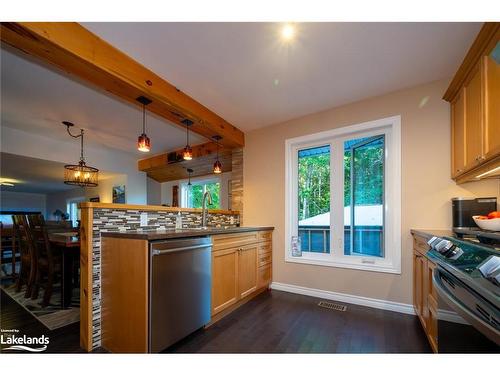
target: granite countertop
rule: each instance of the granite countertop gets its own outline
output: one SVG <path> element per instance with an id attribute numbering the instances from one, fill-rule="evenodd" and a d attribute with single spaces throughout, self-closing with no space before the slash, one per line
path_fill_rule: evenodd
<path id="1" fill-rule="evenodd" d="M 411 229 L 411 234 L 420 236 L 425 238 L 429 240 L 433 237 L 454 237 L 454 232 L 450 230 L 443 230 L 423 229 Z"/>
<path id="2" fill-rule="evenodd" d="M 176 238 L 196 237 L 199 236 L 236 233 L 259 231 L 266 231 L 273 230 L 275 227 L 233 227 L 229 228 L 219 227 L 211 227 L 207 229 L 186 228 L 177 230 L 176 229 L 160 230 L 138 231 L 118 232 L 101 232 L 101 236 L 108 237 L 119 238 L 138 239 L 151 241 L 158 240 L 162 240 Z"/>

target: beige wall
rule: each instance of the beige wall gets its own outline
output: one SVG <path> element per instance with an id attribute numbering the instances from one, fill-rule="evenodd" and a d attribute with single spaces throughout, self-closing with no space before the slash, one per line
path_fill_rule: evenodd
<path id="1" fill-rule="evenodd" d="M 499 180 L 482 181 L 458 186 L 450 179 L 450 126 L 449 104 L 440 99 L 448 84 L 448 80 L 432 83 L 343 106 L 246 133 L 246 143 L 244 155 L 244 225 L 275 225 L 273 241 L 273 281 L 337 292 L 405 303 L 412 303 L 412 246 L 410 228 L 450 229 L 451 225 L 451 196 L 498 196 L 500 188 Z M 402 275 L 290 263 L 284 262 L 285 208 L 284 196 L 285 190 L 285 139 L 395 115 L 401 115 L 402 135 Z"/>

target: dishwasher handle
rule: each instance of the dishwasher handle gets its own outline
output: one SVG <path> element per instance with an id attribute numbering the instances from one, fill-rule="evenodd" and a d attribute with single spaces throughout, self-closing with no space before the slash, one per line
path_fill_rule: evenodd
<path id="1" fill-rule="evenodd" d="M 192 250 L 197 249 L 205 248 L 209 248 L 213 245 L 209 244 L 205 244 L 190 246 L 174 248 L 173 249 L 159 250 L 153 249 L 152 251 L 152 255 L 154 256 L 167 254 L 182 251 Z"/>

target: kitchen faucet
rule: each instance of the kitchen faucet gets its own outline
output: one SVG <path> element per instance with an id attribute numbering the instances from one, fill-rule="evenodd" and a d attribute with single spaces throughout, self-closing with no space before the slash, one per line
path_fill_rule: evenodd
<path id="1" fill-rule="evenodd" d="M 208 196 L 208 204 L 210 205 L 214 204 L 212 202 L 212 197 L 210 191 L 206 190 L 203 196 L 202 203 L 202 220 L 201 224 L 202 228 L 207 228 L 207 211 L 206 202 Z"/>

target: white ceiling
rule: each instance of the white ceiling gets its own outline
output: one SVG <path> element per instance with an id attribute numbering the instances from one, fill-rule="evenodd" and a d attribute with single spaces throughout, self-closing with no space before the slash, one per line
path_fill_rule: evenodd
<path id="1" fill-rule="evenodd" d="M 242 130 L 246 131 L 373 96 L 452 76 L 457 69 L 480 28 L 480 23 L 298 23 L 297 39 L 289 45 L 282 43 L 279 34 L 281 25 L 276 23 L 84 23 L 83 25 L 149 68 Z"/>
<path id="2" fill-rule="evenodd" d="M 0 162 L 1 178 L 12 179 L 17 180 L 13 187 L 9 186 L 1 186 L 1 191 L 10 191 L 45 194 L 75 189 L 78 187 L 64 184 L 63 180 L 64 174 L 64 164 L 56 162 L 17 155 L 2 152 L 0 155 Z M 99 180 L 101 181 L 118 175 L 119 174 L 99 171 Z"/>
<path id="3" fill-rule="evenodd" d="M 85 142 L 133 153 L 139 157 L 147 156 L 136 150 L 137 137 L 142 131 L 142 109 L 93 88 L 71 78 L 55 68 L 45 66 L 23 54 L 2 48 L 1 53 L 1 114 L 2 125 L 53 138 L 68 141 L 70 138 L 61 122 L 67 120 L 85 129 Z M 147 114 L 146 131 L 152 142 L 152 154 L 186 146 L 186 132 L 165 120 Z M 190 138 L 193 144 L 206 142 L 205 138 L 191 134 Z"/>
<path id="4" fill-rule="evenodd" d="M 283 44 L 279 36 L 280 24 L 274 23 L 84 23 L 85 27 L 102 37 L 244 131 L 250 130 L 361 99 L 452 76 L 458 67 L 480 27 L 479 23 L 298 23 L 297 39 L 288 45 Z M 87 129 L 85 141 L 132 153 L 139 158 L 146 156 L 136 150 L 136 139 L 141 130 L 142 115 L 140 109 L 70 77 L 56 69 L 32 60 L 22 53 L 1 48 L 1 104 L 2 126 L 11 127 L 66 141 L 68 137 L 60 121 L 67 120 Z M 147 132 L 152 140 L 152 154 L 185 146 L 185 132 L 164 120 L 148 114 Z M 192 144 L 206 142 L 204 138 L 192 135 Z"/>

